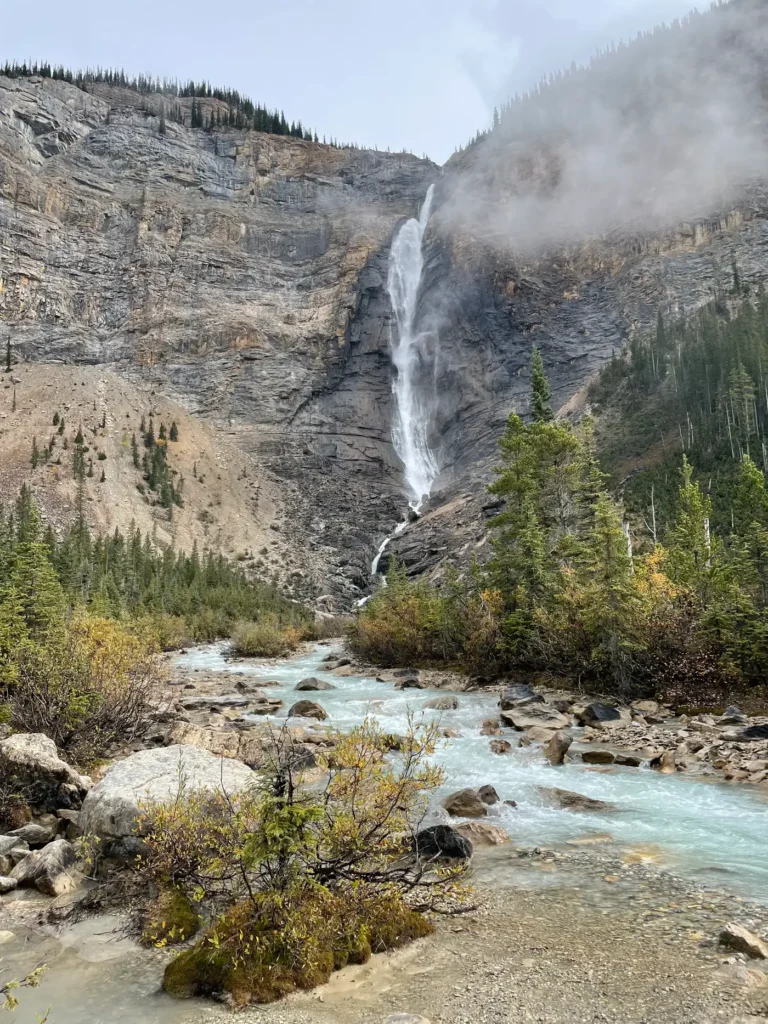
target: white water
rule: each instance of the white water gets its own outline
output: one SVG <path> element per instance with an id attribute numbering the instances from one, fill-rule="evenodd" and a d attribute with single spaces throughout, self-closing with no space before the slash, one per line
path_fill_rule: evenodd
<path id="1" fill-rule="evenodd" d="M 387 286 L 396 320 L 397 339 L 392 341 L 392 358 L 397 372 L 392 385 L 396 408 L 393 436 L 394 447 L 403 463 L 405 481 L 410 497 L 410 506 L 418 511 L 427 496 L 438 473 L 437 460 L 428 443 L 430 413 L 428 400 L 418 387 L 418 375 L 425 354 L 424 347 L 427 337 L 415 329 L 418 298 L 423 268 L 422 242 L 428 221 L 434 192 L 434 184 L 428 191 L 418 219 L 412 218 L 404 224 L 393 241 L 390 256 Z"/>
<path id="2" fill-rule="evenodd" d="M 768 899 L 768 861 L 764 853 L 768 828 L 768 800 L 750 787 L 710 783 L 679 776 L 665 776 L 651 770 L 613 767 L 604 773 L 577 762 L 557 767 L 550 766 L 537 747 L 516 749 L 504 756 L 490 754 L 488 737 L 479 734 L 483 720 L 498 715 L 497 699 L 494 695 L 458 694 L 459 710 L 439 714 L 442 726 L 461 731 L 458 738 L 446 740 L 435 757 L 447 771 L 446 793 L 467 786 L 494 784 L 502 800 L 516 800 L 516 809 L 501 805 L 491 808 L 491 821 L 506 827 L 515 843 L 544 846 L 563 843 L 588 833 L 609 832 L 620 846 L 656 846 L 663 865 L 678 874 L 690 876 L 704 886 L 729 887 L 758 899 Z M 331 682 L 337 689 L 309 695 L 327 710 L 330 724 L 344 730 L 358 724 L 371 713 L 388 733 L 405 734 L 409 709 L 420 713 L 424 703 L 440 691 L 394 690 L 391 683 L 379 683 L 373 678 L 335 677 L 321 661 L 328 648 L 320 646 L 311 653 L 282 663 L 226 662 L 223 645 L 215 645 L 182 655 L 179 663 L 185 667 L 247 673 L 280 682 L 283 687 L 270 687 L 269 694 L 282 697 L 286 710 L 300 696 L 292 691 L 298 681 L 311 675 Z M 616 804 L 618 811 L 612 814 L 580 814 L 546 807 L 536 792 L 536 786 L 557 786 Z M 438 715 L 433 711 L 425 711 L 427 719 Z M 274 720 L 285 720 L 285 711 Z"/>

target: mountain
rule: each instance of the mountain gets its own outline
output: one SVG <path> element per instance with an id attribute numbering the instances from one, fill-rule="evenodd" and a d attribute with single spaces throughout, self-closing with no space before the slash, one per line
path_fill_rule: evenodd
<path id="1" fill-rule="evenodd" d="M 611 355 L 655 324 L 658 309 L 671 314 L 697 308 L 731 285 L 735 265 L 744 284 L 754 288 L 768 272 L 768 194 L 759 173 L 764 133 L 761 41 L 765 18 L 760 4 L 726 4 L 577 69 L 500 112 L 498 126 L 441 168 L 412 156 L 344 148 L 236 127 L 191 128 L 191 106 L 199 102 L 206 125 L 222 99 L 174 96 L 185 123 L 162 117 L 162 93 L 144 94 L 107 82 L 78 85 L 46 77 L 0 78 L 0 324 L 10 332 L 20 401 L 38 364 L 52 374 L 88 366 L 88 388 L 130 387 L 130 417 L 173 402 L 221 453 L 262 485 L 268 505 L 232 499 L 245 525 L 227 550 L 259 552 L 265 536 L 281 537 L 278 577 L 299 596 L 347 608 L 368 589 L 370 559 L 407 508 L 401 465 L 392 447 L 391 305 L 386 285 L 392 237 L 436 183 L 433 213 L 426 230 L 416 326 L 422 341 L 419 374 L 430 404 L 429 439 L 441 467 L 426 514 L 391 545 L 413 570 L 439 576 L 444 560 L 485 550 L 485 490 L 507 413 L 527 408 L 530 349 L 540 347 L 558 405 L 575 413 L 588 402 L 585 387 Z M 166 513 L 129 487 L 116 500 L 168 529 Z M 206 540 L 203 522 L 178 514 L 178 543 Z M 12 435 L 3 421 L 0 450 L 5 458 Z"/>

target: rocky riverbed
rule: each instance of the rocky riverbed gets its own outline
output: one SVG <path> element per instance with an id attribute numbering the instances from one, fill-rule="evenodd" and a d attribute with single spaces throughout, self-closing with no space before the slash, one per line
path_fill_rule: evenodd
<path id="1" fill-rule="evenodd" d="M 378 1024 L 401 1012 L 435 1022 L 568 1021 L 664 1022 L 747 1021 L 768 1014 L 765 937 L 768 924 L 768 880 L 764 855 L 768 802 L 759 777 L 750 786 L 702 785 L 703 781 L 749 780 L 763 769 L 735 767 L 736 759 L 758 761 L 765 742 L 743 734 L 765 724 L 731 709 L 723 716 L 683 718 L 648 702 L 627 708 L 577 699 L 573 694 L 510 685 L 474 692 L 459 674 L 408 670 L 380 672 L 353 664 L 338 647 L 308 646 L 291 660 L 231 660 L 221 644 L 176 655 L 158 700 L 157 717 L 142 739 L 118 753 L 114 768 L 100 767 L 94 780 L 75 772 L 41 739 L 13 737 L 0 741 L 0 760 L 35 779 L 41 803 L 35 820 L 0 841 L 5 894 L 0 896 L 0 970 L 17 977 L 43 960 L 51 966 L 40 991 L 26 993 L 18 1024 L 53 1004 L 56 1024 L 101 1020 L 105 1024 L 199 1022 L 223 1020 L 222 1010 L 200 1003 L 182 1006 L 157 994 L 167 953 L 139 949 L 120 914 L 72 922 L 68 908 L 88 892 L 87 865 L 75 855 L 78 835 L 98 831 L 106 854 L 129 856 L 137 791 L 172 797 L 181 769 L 203 785 L 245 786 L 270 750 L 275 731 L 287 726 L 311 769 L 318 752 L 333 743 L 333 735 L 374 714 L 396 743 L 410 713 L 438 723 L 444 741 L 436 756 L 447 773 L 446 785 L 431 813 L 431 824 L 473 847 L 478 906 L 459 918 L 440 920 L 435 938 L 335 974 L 328 986 L 257 1013 L 275 1024 Z M 730 925 L 735 949 L 718 941 Z"/>

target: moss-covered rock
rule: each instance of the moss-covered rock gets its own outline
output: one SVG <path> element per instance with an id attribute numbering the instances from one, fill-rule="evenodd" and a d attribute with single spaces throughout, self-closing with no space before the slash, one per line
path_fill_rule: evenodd
<path id="1" fill-rule="evenodd" d="M 163 892 L 148 912 L 141 937 L 141 943 L 148 946 L 169 945 L 187 941 L 197 933 L 201 924 L 200 916 L 185 894 L 176 889 Z"/>

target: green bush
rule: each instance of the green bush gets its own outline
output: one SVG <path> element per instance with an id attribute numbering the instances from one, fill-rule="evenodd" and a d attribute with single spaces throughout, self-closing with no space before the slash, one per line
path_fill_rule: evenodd
<path id="1" fill-rule="evenodd" d="M 231 634 L 232 648 L 235 653 L 245 657 L 282 657 L 296 648 L 298 639 L 294 632 L 281 628 L 273 622 L 267 621 L 259 621 L 255 622 L 239 621 L 234 624 Z"/>

